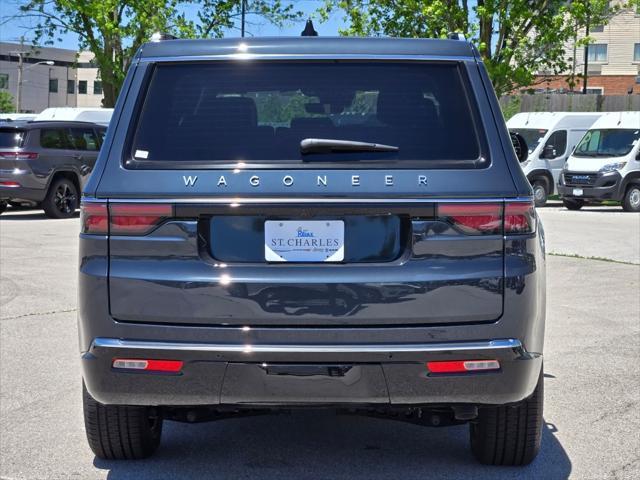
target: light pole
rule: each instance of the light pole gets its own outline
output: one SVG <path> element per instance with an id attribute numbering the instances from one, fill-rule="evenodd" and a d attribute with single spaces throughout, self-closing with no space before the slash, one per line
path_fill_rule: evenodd
<path id="1" fill-rule="evenodd" d="M 21 109 L 22 93 L 23 75 L 23 71 L 35 67 L 35 66 L 44 64 L 46 65 L 53 66 L 54 62 L 50 60 L 46 61 L 40 61 L 33 64 L 28 67 L 24 68 L 24 54 L 27 52 L 21 51 L 16 52 L 11 52 L 17 54 L 18 58 L 18 80 L 17 84 L 16 107 L 16 113 L 20 113 Z"/>

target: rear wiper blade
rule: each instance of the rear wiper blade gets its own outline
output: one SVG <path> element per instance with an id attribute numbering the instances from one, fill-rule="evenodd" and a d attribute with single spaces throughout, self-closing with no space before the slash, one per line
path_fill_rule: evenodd
<path id="1" fill-rule="evenodd" d="M 305 138 L 300 143 L 300 150 L 302 154 L 321 153 L 359 152 L 395 152 L 399 151 L 399 147 L 395 146 L 373 143 L 347 140 L 312 138 Z"/>

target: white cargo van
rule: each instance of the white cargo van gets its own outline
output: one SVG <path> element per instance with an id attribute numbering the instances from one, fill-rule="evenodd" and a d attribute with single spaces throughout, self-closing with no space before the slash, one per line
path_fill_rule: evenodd
<path id="1" fill-rule="evenodd" d="M 595 112 L 530 112 L 516 114 L 506 122 L 510 131 L 518 133 L 523 136 L 528 146 L 529 156 L 521 165 L 527 177 L 533 188 L 536 206 L 543 206 L 546 202 L 548 196 L 556 193 L 555 188 L 567 157 L 589 128 L 603 114 Z"/>
<path id="2" fill-rule="evenodd" d="M 78 121 L 96 123 L 101 125 L 108 126 L 113 112 L 112 108 L 73 107 L 72 107 L 52 107 L 44 110 L 33 119 L 35 121 Z"/>
<path id="3" fill-rule="evenodd" d="M 640 212 L 640 112 L 612 112 L 604 114 L 594 123 L 567 160 L 558 185 L 558 190 L 565 206 L 573 211 L 579 209 L 586 203 L 599 203 L 604 200 L 620 200 L 625 211 Z"/>

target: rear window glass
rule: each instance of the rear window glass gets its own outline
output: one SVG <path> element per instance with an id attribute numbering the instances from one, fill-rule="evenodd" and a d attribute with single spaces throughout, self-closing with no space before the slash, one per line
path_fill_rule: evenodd
<path id="1" fill-rule="evenodd" d="M 285 161 L 416 160 L 476 160 L 480 155 L 478 140 L 460 72 L 455 64 L 334 62 L 265 63 L 226 63 L 158 65 L 153 73 L 139 117 L 131 154 L 136 160 L 161 161 L 232 162 L 272 163 Z M 308 138 L 345 140 L 397 146 L 397 151 L 320 152 L 301 154 L 300 141 Z"/>
<path id="2" fill-rule="evenodd" d="M 0 129 L 0 148 L 12 148 L 21 147 L 23 144 L 26 131 L 23 130 L 9 129 Z"/>

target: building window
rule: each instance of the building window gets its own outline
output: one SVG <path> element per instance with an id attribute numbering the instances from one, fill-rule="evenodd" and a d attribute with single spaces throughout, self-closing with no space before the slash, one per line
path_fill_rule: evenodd
<path id="1" fill-rule="evenodd" d="M 100 81 L 94 81 L 93 92 L 94 95 L 102 95 L 103 91 L 102 86 L 102 82 Z"/>
<path id="2" fill-rule="evenodd" d="M 591 33 L 602 33 L 604 30 L 604 25 L 598 25 L 594 26 L 591 26 Z"/>
<path id="3" fill-rule="evenodd" d="M 78 83 L 78 93 L 81 94 L 87 94 L 87 81 L 85 80 L 80 80 Z"/>
<path id="4" fill-rule="evenodd" d="M 58 93 L 58 79 L 51 78 L 53 79 L 49 79 L 49 92 L 52 93 Z"/>
<path id="5" fill-rule="evenodd" d="M 634 50 L 633 61 L 636 62 L 640 62 L 640 43 L 636 43 L 635 45 L 634 43 Z"/>
<path id="6" fill-rule="evenodd" d="M 607 44 L 591 44 L 588 48 L 588 61 L 590 62 L 603 63 L 607 61 Z"/>
<path id="7" fill-rule="evenodd" d="M 75 91 L 75 85 L 74 80 L 67 80 L 67 93 L 69 94 L 73 94 Z"/>
<path id="8" fill-rule="evenodd" d="M 0 74 L 0 89 L 8 89 L 9 85 L 9 75 L 7 74 Z"/>
<path id="9" fill-rule="evenodd" d="M 604 94 L 604 88 L 602 87 L 588 87 L 586 93 L 589 94 L 597 94 L 601 95 Z"/>

